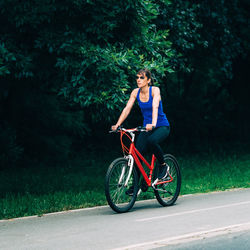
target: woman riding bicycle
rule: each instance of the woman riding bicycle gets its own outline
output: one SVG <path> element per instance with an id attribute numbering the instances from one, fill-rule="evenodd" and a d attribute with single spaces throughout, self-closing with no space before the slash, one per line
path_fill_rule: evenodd
<path id="1" fill-rule="evenodd" d="M 158 87 L 153 86 L 153 81 L 151 73 L 148 69 L 141 69 L 137 74 L 137 82 L 138 88 L 134 89 L 131 94 L 126 106 L 123 110 L 116 124 L 111 127 L 114 132 L 125 120 L 129 114 L 131 110 L 136 99 L 137 99 L 144 119 L 143 126 L 146 127 L 147 132 L 142 132 L 140 133 L 136 143 L 136 147 L 141 154 L 145 153 L 146 149 L 150 149 L 157 159 L 159 163 L 158 179 L 162 179 L 166 178 L 167 174 L 167 166 L 164 160 L 164 155 L 162 150 L 159 144 L 167 138 L 170 132 L 170 126 L 166 116 L 163 111 L 160 90 Z M 137 168 L 138 175 L 140 173 Z"/>

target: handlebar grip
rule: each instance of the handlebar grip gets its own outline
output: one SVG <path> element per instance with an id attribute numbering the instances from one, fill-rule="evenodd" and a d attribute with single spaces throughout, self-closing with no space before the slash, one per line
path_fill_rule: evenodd
<path id="1" fill-rule="evenodd" d="M 139 129 L 146 129 L 146 127 L 140 126 L 136 127 Z"/>
<path id="2" fill-rule="evenodd" d="M 115 131 L 111 130 L 110 129 L 109 133 L 118 133 L 122 128 L 122 126 L 119 126 Z"/>
<path id="3" fill-rule="evenodd" d="M 139 130 L 137 131 L 146 131 L 146 127 L 140 126 L 136 128 Z"/>

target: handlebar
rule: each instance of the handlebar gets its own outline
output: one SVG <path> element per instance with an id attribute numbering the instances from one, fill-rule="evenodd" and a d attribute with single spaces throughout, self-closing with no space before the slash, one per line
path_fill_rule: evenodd
<path id="1" fill-rule="evenodd" d="M 114 130 L 109 131 L 109 133 L 117 133 L 121 131 L 130 132 L 143 132 L 147 131 L 146 128 L 146 127 L 139 126 L 135 128 L 130 129 L 126 129 L 120 126 L 116 129 L 118 130 L 112 131 Z"/>

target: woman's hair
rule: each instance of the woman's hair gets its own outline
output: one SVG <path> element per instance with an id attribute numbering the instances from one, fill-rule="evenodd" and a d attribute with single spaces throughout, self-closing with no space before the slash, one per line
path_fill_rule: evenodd
<path id="1" fill-rule="evenodd" d="M 144 73 L 146 77 L 151 80 L 149 84 L 151 86 L 155 85 L 154 84 L 154 81 L 152 77 L 151 72 L 147 69 L 143 69 L 139 70 L 137 74 L 139 74 L 140 76 L 140 74 L 144 75 Z"/>

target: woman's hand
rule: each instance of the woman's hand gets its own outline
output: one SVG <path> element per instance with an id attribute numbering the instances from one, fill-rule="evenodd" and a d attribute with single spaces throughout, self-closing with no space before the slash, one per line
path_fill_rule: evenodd
<path id="1" fill-rule="evenodd" d="M 149 131 L 153 130 L 155 127 L 155 125 L 151 124 L 147 124 L 146 126 L 146 130 Z"/>
<path id="2" fill-rule="evenodd" d="M 120 125 L 115 124 L 117 125 L 114 125 L 111 127 L 112 131 L 116 131 L 119 126 Z"/>

